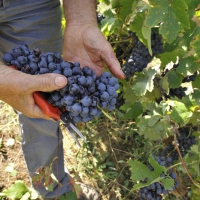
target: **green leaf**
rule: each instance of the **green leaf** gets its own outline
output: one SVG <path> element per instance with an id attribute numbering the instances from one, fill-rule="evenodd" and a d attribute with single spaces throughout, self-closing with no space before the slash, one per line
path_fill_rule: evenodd
<path id="1" fill-rule="evenodd" d="M 130 103 L 126 103 L 121 107 L 119 108 L 122 110 L 126 111 L 126 112 L 123 117 L 125 119 L 137 119 L 138 116 L 141 115 L 142 111 L 143 113 L 143 108 L 140 102 L 135 102 L 134 104 Z"/>
<path id="2" fill-rule="evenodd" d="M 131 179 L 135 180 L 136 181 L 141 181 L 147 178 L 148 178 L 148 182 L 146 183 L 139 183 L 134 185 L 133 190 L 146 186 L 147 186 L 155 182 L 162 181 L 165 186 L 166 189 L 170 190 L 174 184 L 174 181 L 169 177 L 164 180 L 164 177 L 160 177 L 160 176 L 162 173 L 166 173 L 167 169 L 157 163 L 152 156 L 149 156 L 149 162 L 154 169 L 153 171 L 150 171 L 148 167 L 140 162 L 135 160 L 136 161 L 131 160 L 128 162 L 131 168 Z"/>
<path id="3" fill-rule="evenodd" d="M 167 41 L 169 44 L 173 42 L 177 37 L 180 30 L 179 24 L 175 14 L 172 8 L 173 7 L 168 7 L 166 11 L 165 11 L 163 15 L 164 15 L 163 20 L 163 24 L 160 26 L 159 33 L 163 35 L 163 36 Z"/>
<path id="4" fill-rule="evenodd" d="M 148 121 L 148 126 L 152 126 L 151 127 L 155 125 L 158 121 L 159 120 L 163 117 L 160 115 L 153 115 L 155 116 L 151 116 L 151 117 Z"/>
<path id="5" fill-rule="evenodd" d="M 195 81 L 192 82 L 193 89 L 194 88 L 196 88 L 200 89 L 200 73 L 199 76 L 198 74 L 195 80 Z"/>
<path id="6" fill-rule="evenodd" d="M 15 181 L 15 182 L 12 186 L 7 189 L 5 193 L 8 198 L 13 199 L 21 199 L 23 195 L 27 192 L 28 192 L 28 189 L 23 181 L 17 180 L 19 181 Z"/>
<path id="7" fill-rule="evenodd" d="M 181 85 L 183 78 L 183 76 L 178 73 L 174 70 L 170 70 L 169 74 L 168 72 L 167 74 L 169 86 L 171 88 L 177 88 Z"/>
<path id="8" fill-rule="evenodd" d="M 110 0 L 99 0 L 102 2 L 108 5 L 110 4 Z"/>
<path id="9" fill-rule="evenodd" d="M 197 59 L 195 57 L 191 56 L 189 57 L 180 59 L 179 65 L 177 69 L 176 68 L 177 72 L 178 72 L 183 75 L 185 76 L 193 74 L 193 73 L 199 69 L 200 69 L 200 66 Z"/>
<path id="10" fill-rule="evenodd" d="M 66 199 L 73 200 L 77 200 L 77 197 L 76 192 L 71 191 L 71 192 L 66 193 L 65 198 Z"/>
<path id="11" fill-rule="evenodd" d="M 151 42 L 151 28 L 148 27 L 144 27 L 143 25 L 142 29 L 142 33 L 145 39 L 147 40 L 148 48 L 150 55 L 152 55 Z"/>
<path id="12" fill-rule="evenodd" d="M 176 63 L 177 59 L 178 53 L 177 51 L 172 51 L 168 52 L 165 52 L 160 55 L 161 65 L 162 68 L 165 68 L 167 64 L 171 62 Z"/>
<path id="13" fill-rule="evenodd" d="M 126 19 L 128 15 L 132 13 L 132 5 L 134 2 L 134 0 L 121 0 L 120 2 L 121 6 L 119 16 L 119 18 L 121 18 L 124 22 L 125 20 Z M 118 16 L 118 13 L 117 14 Z"/>
<path id="14" fill-rule="evenodd" d="M 126 101 L 127 102 L 131 102 L 133 104 L 137 99 L 137 98 L 135 94 L 133 89 L 132 89 L 130 85 L 127 86 L 129 87 L 123 87 L 124 91 L 124 93 L 123 97 Z"/>
<path id="15" fill-rule="evenodd" d="M 198 35 L 198 37 L 197 35 L 195 39 L 192 43 L 192 47 L 195 51 L 196 52 L 196 56 L 197 56 L 199 60 L 200 58 L 200 35 Z"/>
<path id="16" fill-rule="evenodd" d="M 163 90 L 164 90 L 166 94 L 169 94 L 169 85 L 168 78 L 169 77 L 165 76 L 160 80 L 160 85 Z"/>
<path id="17" fill-rule="evenodd" d="M 134 20 L 130 23 L 130 30 L 134 32 L 137 35 L 141 42 L 147 46 L 147 42 L 142 33 L 142 29 L 145 17 L 145 12 L 141 12 L 137 13 L 135 17 L 134 16 Z"/>
<path id="18" fill-rule="evenodd" d="M 30 192 L 26 192 L 22 197 L 20 200 L 26 200 L 30 198 L 31 196 Z"/>
<path id="19" fill-rule="evenodd" d="M 196 102 L 196 104 L 200 106 L 200 91 L 198 90 L 194 90 L 193 96 Z"/>
<path id="20" fill-rule="evenodd" d="M 141 117 L 137 124 L 137 125 L 139 128 L 139 133 L 140 135 L 144 135 L 144 137 L 149 139 L 150 140 L 155 140 L 159 139 L 164 138 L 168 128 L 169 128 L 169 123 L 165 120 L 161 118 L 159 121 L 159 116 L 156 117 L 148 115 L 144 115 L 146 116 Z"/>
<path id="21" fill-rule="evenodd" d="M 152 92 L 152 91 L 154 87 L 153 79 L 154 79 L 156 72 L 156 70 L 149 68 L 151 69 L 146 70 L 145 69 L 143 74 L 139 74 L 136 78 L 134 82 L 134 86 L 133 87 L 135 94 L 139 96 L 144 95 L 145 95 L 146 91 Z"/>
<path id="22" fill-rule="evenodd" d="M 191 0 L 193 1 L 189 0 L 185 0 L 186 4 L 187 4 L 189 9 L 194 10 L 196 7 L 197 9 L 197 7 L 199 4 L 199 0 Z"/>
<path id="23" fill-rule="evenodd" d="M 177 18 L 182 25 L 184 27 L 189 29 L 190 28 L 189 17 L 188 13 L 186 12 L 188 8 L 184 0 L 173 0 L 171 4 L 172 7 L 175 13 Z"/>
<path id="24" fill-rule="evenodd" d="M 111 0 L 111 2 L 110 2 L 113 9 L 115 8 L 119 8 L 120 6 L 120 2 L 117 0 Z"/>
<path id="25" fill-rule="evenodd" d="M 169 4 L 168 0 L 161 0 L 163 1 L 157 0 L 149 0 L 150 4 L 150 6 L 148 10 L 148 14 L 147 14 L 145 22 L 145 26 L 149 27 L 153 27 L 158 25 L 162 20 L 163 22 L 164 14 L 165 13 L 167 8 L 168 8 Z"/>
<path id="26" fill-rule="evenodd" d="M 186 125 L 190 119 L 192 117 L 193 113 L 185 104 L 179 101 L 173 100 L 175 101 L 171 101 L 172 104 L 170 104 L 174 107 L 172 107 L 172 111 L 170 115 L 170 118 L 177 123 L 183 126 L 184 125 Z"/>

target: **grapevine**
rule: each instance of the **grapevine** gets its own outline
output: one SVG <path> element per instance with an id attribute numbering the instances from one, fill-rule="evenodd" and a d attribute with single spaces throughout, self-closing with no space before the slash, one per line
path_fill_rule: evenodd
<path id="1" fill-rule="evenodd" d="M 135 181 L 131 191 L 136 193 L 142 199 L 166 199 L 172 197 L 177 198 L 181 197 L 191 199 L 200 195 L 199 190 L 200 186 L 198 181 L 199 175 L 192 162 L 196 162 L 194 157 L 199 153 L 197 149 L 199 145 L 199 130 L 200 68 L 199 60 L 200 58 L 199 47 L 200 43 L 199 30 L 199 3 L 196 1 L 181 0 L 179 5 L 174 1 L 170 1 L 166 0 L 159 4 L 154 1 L 122 1 L 109 1 L 103 0 L 98 5 L 99 11 L 104 17 L 100 24 L 101 29 L 112 46 L 120 63 L 126 79 L 120 82 L 119 94 L 117 98 L 117 108 L 121 118 L 131 124 L 135 124 L 134 130 L 141 136 L 149 140 L 149 144 L 158 144 L 159 148 L 155 145 L 157 149 L 149 151 L 149 160 L 147 163 L 141 152 L 141 157 L 138 161 L 133 157 L 129 162 L 131 174 L 130 179 Z M 184 182 L 185 177 L 177 166 L 181 164 L 184 172 L 189 179 L 190 183 Z M 189 188 L 190 192 L 182 193 L 183 188 Z M 123 197 L 126 199 L 131 196 L 131 192 Z M 196 187 L 190 187 L 191 183 Z M 191 163 L 187 165 L 187 161 Z M 130 134 L 132 130 L 130 127 Z"/>

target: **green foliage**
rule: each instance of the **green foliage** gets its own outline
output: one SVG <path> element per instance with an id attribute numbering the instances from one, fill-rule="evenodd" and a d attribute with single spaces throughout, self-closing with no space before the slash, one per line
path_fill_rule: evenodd
<path id="1" fill-rule="evenodd" d="M 16 181 L 12 186 L 5 191 L 5 196 L 11 199 L 16 199 L 16 200 L 20 199 L 29 191 L 27 187 L 26 186 L 23 181 Z"/>
<path id="2" fill-rule="evenodd" d="M 101 29 L 106 36 L 116 35 L 110 40 L 115 44 L 113 49 L 121 42 L 123 43 L 124 36 L 129 37 L 128 31 L 134 32 L 142 43 L 148 48 L 150 55 L 152 55 L 151 30 L 153 29 L 161 35 L 164 48 L 163 52 L 155 58 L 160 61 L 155 65 L 154 60 L 141 72 L 137 72 L 129 79 L 121 81 L 120 93 L 124 99 L 124 103 L 120 107 L 120 118 L 124 120 L 129 120 L 134 124 L 134 128 L 140 136 L 148 140 L 152 146 L 154 141 L 163 146 L 163 141 L 168 140 L 173 137 L 176 127 L 197 126 L 199 132 L 200 89 L 200 28 L 194 19 L 199 19 L 199 8 L 197 9 L 199 2 L 198 0 L 191 1 L 187 0 L 165 0 L 161 1 L 157 0 L 141 1 L 135 0 L 102 0 L 99 5 L 101 13 L 107 17 L 102 22 Z M 170 189 L 174 183 L 170 178 L 165 181 L 159 176 L 162 169 L 166 174 L 166 169 L 158 165 L 150 155 L 149 161 L 156 168 L 153 172 L 148 169 L 145 164 L 133 158 L 128 162 L 131 168 L 131 178 L 135 183 L 132 189 L 136 190 L 157 181 L 162 182 L 165 188 Z M 189 153 L 184 158 L 191 176 L 197 181 L 200 175 L 199 164 L 199 144 L 192 147 Z M 187 87 L 184 97 L 172 96 L 171 89 L 176 89 L 180 87 Z M 193 187 L 191 191 L 192 195 L 188 193 L 189 197 L 193 196 L 195 200 L 199 193 L 199 189 Z M 196 79 L 191 82 L 182 82 L 185 78 L 194 74 L 197 73 Z M 145 179 L 148 178 L 148 183 L 137 182 Z M 124 60 L 120 61 L 122 65 L 126 62 L 127 56 Z M 130 41 L 129 47 L 133 44 Z M 175 63 L 177 66 L 173 67 Z"/>
<path id="3" fill-rule="evenodd" d="M 139 183 L 134 185 L 133 190 L 138 189 L 142 187 L 147 186 L 155 182 L 161 181 L 166 190 L 171 190 L 171 189 L 174 184 L 172 178 L 170 177 L 165 178 L 160 176 L 163 172 L 164 173 L 166 174 L 167 170 L 165 167 L 161 166 L 154 160 L 152 156 L 149 157 L 149 162 L 154 169 L 153 171 L 150 171 L 147 166 L 138 161 L 129 161 L 129 164 L 131 168 L 131 177 L 133 180 L 140 181 L 145 180 L 147 177 L 148 181 L 149 182 L 143 183 Z"/>

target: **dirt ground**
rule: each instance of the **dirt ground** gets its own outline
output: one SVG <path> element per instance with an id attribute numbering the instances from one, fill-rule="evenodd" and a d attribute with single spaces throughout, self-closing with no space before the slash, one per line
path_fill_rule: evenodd
<path id="1" fill-rule="evenodd" d="M 127 144 L 123 144 L 123 139 L 114 135 L 111 137 L 108 132 L 108 127 L 112 129 L 112 125 L 104 120 L 102 122 L 98 122 L 98 127 L 96 124 L 90 125 L 85 125 L 79 129 L 82 129 L 89 134 L 87 135 L 90 145 L 88 143 L 87 148 L 81 149 L 76 145 L 67 131 L 63 131 L 64 156 L 65 164 L 73 177 L 78 181 L 83 182 L 97 189 L 101 193 L 103 200 L 121 200 L 120 189 L 125 186 L 123 185 L 125 180 L 121 180 L 118 176 L 113 180 L 113 178 L 108 178 L 105 182 L 104 178 L 106 169 L 108 172 L 108 176 L 110 176 L 117 171 L 120 175 L 123 173 L 127 166 L 123 164 L 119 164 L 118 161 L 126 161 L 131 155 L 132 153 L 126 152 Z M 0 192 L 8 188 L 17 180 L 22 180 L 29 188 L 31 186 L 25 163 L 23 157 L 21 146 L 20 130 L 16 114 L 10 106 L 0 101 L 0 114 L 1 112 L 0 121 Z M 11 165 L 17 173 L 17 175 L 12 176 L 7 168 Z M 124 129 L 123 125 L 118 129 L 119 124 L 111 131 L 119 133 Z M 109 172 L 110 168 L 117 168 L 113 171 Z M 130 142 L 131 148 L 134 144 Z M 133 197 L 132 199 L 137 199 L 137 197 Z M 130 177 L 126 176 L 128 180 Z M 101 168 L 105 165 L 104 169 Z"/>

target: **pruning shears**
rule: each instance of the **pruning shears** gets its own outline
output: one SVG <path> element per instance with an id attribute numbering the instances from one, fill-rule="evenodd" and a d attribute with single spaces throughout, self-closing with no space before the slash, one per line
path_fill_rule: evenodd
<path id="1" fill-rule="evenodd" d="M 44 98 L 41 92 L 36 91 L 36 92 L 33 93 L 33 97 L 35 101 L 36 104 L 41 108 L 45 115 L 51 118 L 56 121 L 62 121 L 68 131 L 72 137 L 76 142 L 79 147 L 81 147 L 81 145 L 78 140 L 76 136 L 76 133 L 85 143 L 86 141 L 86 139 L 76 126 L 73 120 L 69 117 L 68 112 L 62 112 L 60 109 L 53 106 Z M 10 66 L 11 68 L 16 69 L 14 66 Z"/>
<path id="2" fill-rule="evenodd" d="M 68 131 L 74 140 L 75 140 L 79 147 L 81 147 L 81 146 L 76 136 L 73 132 L 74 132 L 79 135 L 80 138 L 85 142 L 86 142 L 86 140 L 82 133 L 79 130 L 75 125 L 74 121 L 68 116 L 68 112 L 63 112 L 59 110 L 61 109 L 51 106 L 48 101 L 42 96 L 40 92 L 34 92 L 33 95 L 34 99 L 36 104 L 41 108 L 45 115 L 57 121 L 62 121 Z"/>

